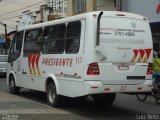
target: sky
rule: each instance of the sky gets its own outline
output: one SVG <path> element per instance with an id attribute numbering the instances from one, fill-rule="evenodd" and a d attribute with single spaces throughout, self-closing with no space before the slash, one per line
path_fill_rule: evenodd
<path id="1" fill-rule="evenodd" d="M 16 21 L 18 21 L 20 16 L 21 16 L 23 11 L 29 10 L 34 11 L 39 10 L 40 6 L 41 5 L 46 3 L 46 0 L 0 0 L 1 1 L 0 4 L 0 22 L 4 23 L 2 24 L 7 24 L 7 32 L 10 32 L 16 29 Z M 3 25 L 0 25 L 0 34 L 6 32 L 4 32 L 5 30 Z"/>

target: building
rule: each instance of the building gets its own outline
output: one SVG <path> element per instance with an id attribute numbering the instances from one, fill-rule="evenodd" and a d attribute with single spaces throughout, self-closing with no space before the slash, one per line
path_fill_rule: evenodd
<path id="1" fill-rule="evenodd" d="M 33 23 L 35 18 L 33 14 L 33 13 L 28 10 L 26 11 L 24 11 L 21 16 L 20 16 L 18 21 L 15 22 L 17 22 L 16 29 L 18 29 L 22 27 Z"/>
<path id="2" fill-rule="evenodd" d="M 125 11 L 139 14 L 144 16 L 147 17 L 150 23 L 151 28 L 153 37 L 153 42 L 154 50 L 159 51 L 160 51 L 160 0 L 123 0 L 122 3 L 122 10 Z"/>
<path id="3" fill-rule="evenodd" d="M 52 20 L 66 17 L 67 11 L 67 0 L 46 0 L 46 1 L 48 8 L 49 12 L 48 17 L 48 21 Z"/>
<path id="4" fill-rule="evenodd" d="M 46 0 L 46 4 L 48 5 L 48 8 L 50 12 L 59 13 L 66 13 L 67 11 L 67 0 Z"/>
<path id="5" fill-rule="evenodd" d="M 18 21 L 17 22 L 16 28 L 18 29 L 24 26 L 31 24 L 35 24 L 44 22 L 52 20 L 59 18 L 61 18 L 66 17 L 67 7 L 67 1 L 65 0 L 46 0 L 46 4 L 41 5 L 39 9 L 33 12 L 29 10 L 22 12 L 22 15 L 20 16 Z"/>
<path id="6" fill-rule="evenodd" d="M 88 12 L 94 11 L 109 10 L 109 11 L 113 10 L 113 11 L 117 10 L 121 10 L 121 3 L 120 5 L 121 1 L 120 3 L 121 0 L 67 0 L 67 16 L 70 16 L 83 13 Z"/>

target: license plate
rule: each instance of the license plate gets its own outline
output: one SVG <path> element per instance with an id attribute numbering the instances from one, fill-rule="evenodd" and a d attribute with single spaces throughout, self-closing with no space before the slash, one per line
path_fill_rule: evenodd
<path id="1" fill-rule="evenodd" d="M 124 71 L 129 70 L 129 65 L 127 64 L 121 64 L 117 66 L 118 68 L 118 70 Z"/>

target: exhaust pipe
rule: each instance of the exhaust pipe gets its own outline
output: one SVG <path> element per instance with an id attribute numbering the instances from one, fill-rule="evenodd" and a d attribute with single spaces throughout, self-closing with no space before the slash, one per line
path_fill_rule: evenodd
<path id="1" fill-rule="evenodd" d="M 99 43 L 100 39 L 99 41 L 100 37 L 99 39 L 100 35 L 100 21 L 102 14 L 103 16 L 103 11 L 99 13 L 101 14 L 98 15 L 97 22 L 97 38 L 96 36 L 97 41 L 96 42 L 96 46 L 99 46 Z"/>

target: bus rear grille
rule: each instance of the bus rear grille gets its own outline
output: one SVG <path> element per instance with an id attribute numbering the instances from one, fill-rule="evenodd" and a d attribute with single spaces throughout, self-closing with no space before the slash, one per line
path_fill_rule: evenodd
<path id="1" fill-rule="evenodd" d="M 127 76 L 127 79 L 130 80 L 145 80 L 145 76 Z"/>

